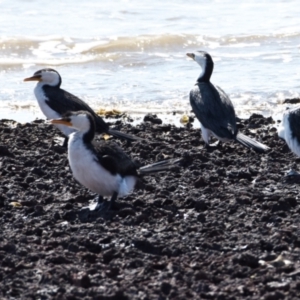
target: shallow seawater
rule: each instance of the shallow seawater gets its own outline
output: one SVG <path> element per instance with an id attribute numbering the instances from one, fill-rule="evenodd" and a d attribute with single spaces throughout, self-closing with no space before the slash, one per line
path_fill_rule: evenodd
<path id="1" fill-rule="evenodd" d="M 299 77 L 300 54 L 300 7 L 297 1 L 247 1 L 247 4 L 231 0 L 227 1 L 147 1 L 118 1 L 103 3 L 90 0 L 78 3 L 69 0 L 61 2 L 55 1 L 12 1 L 1 0 L 0 73 L 1 86 L 0 95 L 1 118 L 10 118 L 23 122 L 43 117 L 39 110 L 33 92 L 34 82 L 23 82 L 24 78 L 32 75 L 35 71 L 45 67 L 51 67 L 59 71 L 63 80 L 63 88 L 87 101 L 94 108 L 117 108 L 130 114 L 141 116 L 148 112 L 158 113 L 166 117 L 174 111 L 179 115 L 190 112 L 188 94 L 201 70 L 197 64 L 186 57 L 186 53 L 202 49 L 209 52 L 213 57 L 215 64 L 212 82 L 225 90 L 233 101 L 238 116 L 245 117 L 255 112 L 267 115 L 278 115 L 288 107 L 282 102 L 287 98 L 298 98 L 300 89 Z"/>

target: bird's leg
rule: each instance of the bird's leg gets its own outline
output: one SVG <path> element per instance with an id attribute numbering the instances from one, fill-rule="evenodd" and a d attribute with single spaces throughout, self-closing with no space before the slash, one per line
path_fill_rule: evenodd
<path id="1" fill-rule="evenodd" d="M 114 192 L 110 200 L 110 201 L 109 205 L 110 203 L 109 209 L 113 209 L 115 205 L 115 201 L 117 200 L 118 194 L 117 192 Z"/>
<path id="2" fill-rule="evenodd" d="M 65 137 L 62 147 L 67 148 L 68 144 L 68 137 Z"/>
<path id="3" fill-rule="evenodd" d="M 99 204 L 103 202 L 104 201 L 103 197 L 104 196 L 98 195 L 97 199 L 97 203 L 99 203 Z"/>

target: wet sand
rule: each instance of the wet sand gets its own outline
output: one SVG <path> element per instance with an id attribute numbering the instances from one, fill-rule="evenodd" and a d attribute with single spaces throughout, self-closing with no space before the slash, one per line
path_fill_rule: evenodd
<path id="1" fill-rule="evenodd" d="M 184 162 L 172 171 L 145 177 L 144 189 L 137 190 L 129 196 L 118 200 L 118 209 L 106 215 L 82 214 L 81 208 L 87 205 L 95 196 L 76 182 L 72 176 L 60 133 L 42 120 L 24 124 L 0 120 L 1 141 L 0 146 L 0 230 L 0 299 L 217 299 L 298 299 L 300 292 L 300 217 L 299 182 L 294 178 L 285 178 L 284 174 L 294 163 L 299 164 L 300 160 L 291 153 L 285 143 L 278 138 L 273 120 L 254 114 L 249 119 L 240 121 L 238 126 L 242 132 L 268 145 L 272 150 L 265 154 L 258 154 L 236 143 L 220 144 L 214 148 L 206 149 L 200 135 L 200 131 L 190 126 L 180 128 L 155 121 L 132 125 L 116 121 L 116 127 L 123 131 L 146 138 L 147 142 L 128 143 L 117 141 L 127 153 L 144 164 L 167 158 L 184 157 Z"/>

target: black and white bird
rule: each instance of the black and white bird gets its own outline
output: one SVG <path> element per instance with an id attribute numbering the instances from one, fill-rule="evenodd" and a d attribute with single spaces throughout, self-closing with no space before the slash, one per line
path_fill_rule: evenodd
<path id="1" fill-rule="evenodd" d="M 96 124 L 96 131 L 99 133 L 106 133 L 115 137 L 132 141 L 141 140 L 141 138 L 112 129 L 110 129 L 108 124 L 98 115 L 97 115 L 89 105 L 74 95 L 60 88 L 62 81 L 60 74 L 55 69 L 47 68 L 35 72 L 33 76 L 24 79 L 24 81 L 37 81 L 37 84 L 34 90 L 34 92 L 41 110 L 47 119 L 51 119 L 60 118 L 61 116 L 69 111 L 78 111 L 82 110 L 87 111 L 94 117 Z M 57 125 L 57 128 L 61 130 L 66 137 L 64 144 L 66 147 L 68 135 L 76 130 L 75 129 L 62 125 Z"/>
<path id="2" fill-rule="evenodd" d="M 98 209 L 101 210 L 105 208 L 113 206 L 116 199 L 127 195 L 132 192 L 140 177 L 146 174 L 169 170 L 181 161 L 181 159 L 171 159 L 140 167 L 115 143 L 107 141 L 102 141 L 96 145 L 92 144 L 95 133 L 95 124 L 93 116 L 89 112 L 83 111 L 66 113 L 62 118 L 49 121 L 55 125 L 63 125 L 77 130 L 70 134 L 68 144 L 68 156 L 69 164 L 75 179 L 84 186 L 99 195 L 98 200 L 98 205 L 90 210 Z M 110 202 L 104 205 L 103 196 L 111 197 Z"/>
<path id="3" fill-rule="evenodd" d="M 284 140 L 287 144 L 291 151 L 295 154 L 300 157 L 300 106 L 296 106 L 296 107 L 289 109 L 288 110 L 284 112 L 280 125 L 278 128 L 278 136 Z"/>
<path id="4" fill-rule="evenodd" d="M 219 87 L 214 85 L 209 81 L 213 71 L 214 64 L 211 55 L 203 51 L 198 51 L 195 53 L 187 53 L 187 56 L 196 61 L 201 66 L 202 71 L 194 87 L 190 92 L 190 103 L 196 116 L 201 124 L 201 130 L 203 139 L 208 147 L 211 135 L 213 135 L 219 140 L 224 142 L 229 141 L 236 141 L 245 146 L 259 152 L 263 152 L 268 151 L 269 147 L 239 132 L 236 123 L 236 117 L 233 105 L 230 99 L 224 91 Z"/>

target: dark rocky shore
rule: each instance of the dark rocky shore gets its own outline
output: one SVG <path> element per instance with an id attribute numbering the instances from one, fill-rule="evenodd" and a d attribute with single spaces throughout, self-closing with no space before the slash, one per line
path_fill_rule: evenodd
<path id="1" fill-rule="evenodd" d="M 300 299 L 300 185 L 298 179 L 284 177 L 286 171 L 294 164 L 299 164 L 300 160 L 291 153 L 285 143 L 278 138 L 272 119 L 254 115 L 249 119 L 238 122 L 243 133 L 256 138 L 272 148 L 267 154 L 258 154 L 235 143 L 220 144 L 214 148 L 205 149 L 199 130 L 189 126 L 182 128 L 161 124 L 153 119 L 135 126 L 117 121 L 116 126 L 123 131 L 137 135 L 149 140 L 130 144 L 118 141 L 126 152 L 144 164 L 167 158 L 184 157 L 184 163 L 172 171 L 145 177 L 145 188 L 137 190 L 129 196 L 118 200 L 119 208 L 106 216 L 84 215 L 79 212 L 95 195 L 76 183 L 71 174 L 60 133 L 50 125 L 41 120 L 28 124 L 21 124 L 5 120 L 0 121 L 1 142 L 0 147 L 0 227 L 0 299 L 163 299 Z"/>

